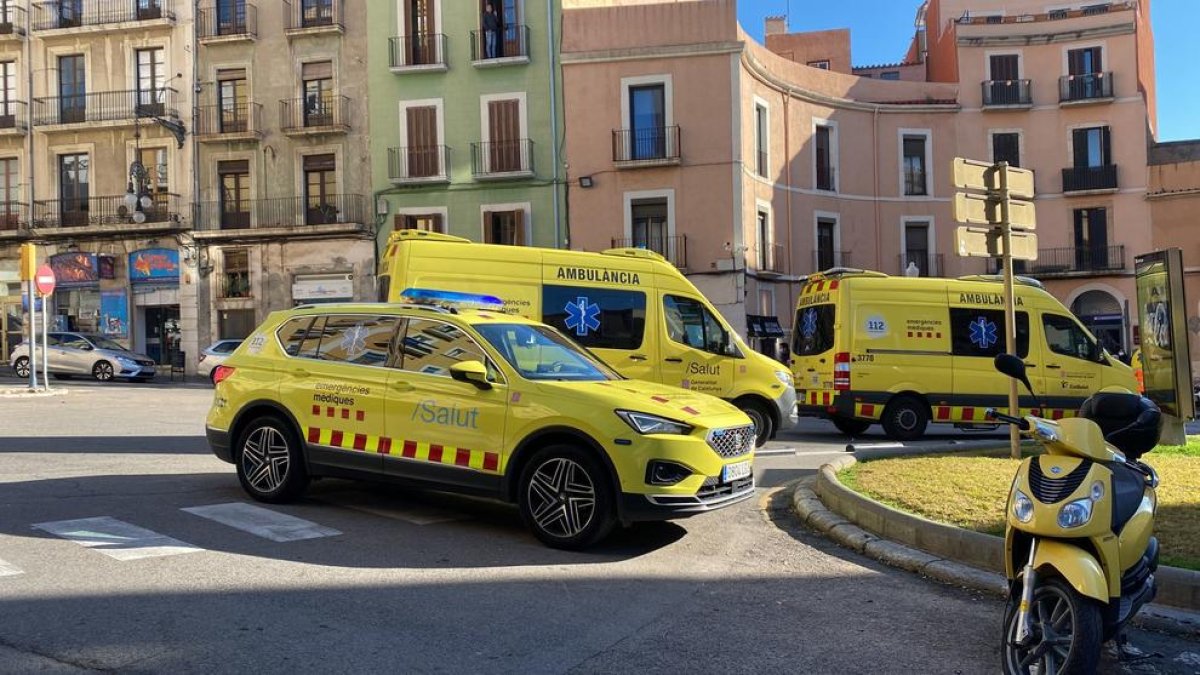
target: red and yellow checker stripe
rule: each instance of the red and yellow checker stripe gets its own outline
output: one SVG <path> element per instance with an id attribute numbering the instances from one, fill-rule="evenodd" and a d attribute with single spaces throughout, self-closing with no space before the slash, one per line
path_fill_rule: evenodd
<path id="1" fill-rule="evenodd" d="M 986 416 L 987 406 L 932 406 L 933 422 L 942 423 L 990 423 Z M 1054 420 L 1075 416 L 1077 411 L 1064 409 L 1038 409 L 1022 408 L 1021 415 L 1034 415 Z M 885 406 L 876 404 L 862 403 L 855 403 L 855 417 L 863 419 L 879 420 L 882 416 Z"/>
<path id="2" fill-rule="evenodd" d="M 839 281 L 835 279 L 833 280 L 823 280 L 807 284 L 801 289 L 801 295 L 827 291 L 834 291 L 838 289 Z"/>
<path id="3" fill-rule="evenodd" d="M 800 405 L 813 406 L 828 406 L 832 405 L 836 402 L 837 392 L 829 390 L 809 390 L 797 392 Z"/>
<path id="4" fill-rule="evenodd" d="M 307 438 L 309 443 L 346 450 L 367 452 L 405 458 L 411 460 L 471 469 L 492 473 L 499 473 L 499 453 L 476 450 L 432 443 L 355 433 L 313 426 L 307 428 Z"/>

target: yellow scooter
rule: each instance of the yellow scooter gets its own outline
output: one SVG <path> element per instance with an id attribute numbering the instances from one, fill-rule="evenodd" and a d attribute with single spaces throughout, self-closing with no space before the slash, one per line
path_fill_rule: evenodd
<path id="1" fill-rule="evenodd" d="M 1099 393 L 1086 400 L 1079 417 L 1052 421 L 1033 416 L 1020 418 L 989 410 L 989 418 L 1017 426 L 1025 436 L 1041 441 L 1046 453 L 1023 460 L 1013 482 L 1006 510 L 1006 572 L 1010 587 L 1003 628 L 1002 656 L 1004 673 L 1045 675 L 1095 672 L 1103 643 L 1121 635 L 1120 631 L 1156 591 L 1154 573 L 1158 564 L 1158 541 L 1152 536 L 1158 479 L 1153 469 L 1138 459 L 1157 445 L 1163 421 L 1155 403 L 1134 394 Z M 995 359 L 996 369 L 1031 388 L 1021 359 L 1002 354 Z"/>

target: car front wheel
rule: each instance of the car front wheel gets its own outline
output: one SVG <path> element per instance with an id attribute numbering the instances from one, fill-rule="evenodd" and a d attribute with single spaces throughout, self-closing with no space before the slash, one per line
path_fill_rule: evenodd
<path id="1" fill-rule="evenodd" d="M 539 450 L 523 469 L 519 485 L 519 505 L 523 519 L 540 541 L 553 548 L 572 550 L 584 549 L 605 537 L 615 525 L 615 498 L 607 473 L 598 460 L 582 449 L 567 445 L 556 445 Z"/>
<path id="2" fill-rule="evenodd" d="M 299 440 L 288 424 L 275 416 L 266 416 L 253 421 L 240 433 L 235 449 L 236 464 L 238 477 L 245 491 L 256 500 L 269 503 L 282 503 L 294 500 L 302 494 L 307 487 L 309 480 L 304 464 Z"/>
<path id="3" fill-rule="evenodd" d="M 92 374 L 95 379 L 102 382 L 107 382 L 112 380 L 114 376 L 114 369 L 111 363 L 107 361 L 99 361 L 92 367 Z"/>
<path id="4" fill-rule="evenodd" d="M 16 375 L 21 378 L 28 378 L 30 374 L 30 362 L 29 358 L 24 356 L 18 358 L 13 365 L 13 368 Z"/>

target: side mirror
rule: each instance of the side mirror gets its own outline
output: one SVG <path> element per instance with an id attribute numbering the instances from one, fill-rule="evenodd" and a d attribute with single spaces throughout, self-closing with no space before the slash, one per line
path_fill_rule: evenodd
<path id="1" fill-rule="evenodd" d="M 994 360 L 994 365 L 996 370 L 1020 382 L 1033 394 L 1031 384 L 1026 373 L 1026 368 L 1024 363 L 1019 357 L 1009 354 L 998 354 Z"/>
<path id="2" fill-rule="evenodd" d="M 449 371 L 452 378 L 457 381 L 471 383 L 482 390 L 487 390 L 492 388 L 492 384 L 487 380 L 487 368 L 482 362 L 475 360 L 457 363 L 450 367 Z"/>

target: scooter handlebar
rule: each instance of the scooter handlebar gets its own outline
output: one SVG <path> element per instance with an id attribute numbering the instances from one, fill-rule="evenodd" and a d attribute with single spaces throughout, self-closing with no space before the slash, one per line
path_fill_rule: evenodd
<path id="1" fill-rule="evenodd" d="M 1031 427 L 1029 421 L 1023 418 L 1004 414 L 993 408 L 986 409 L 987 419 L 1014 425 L 1021 431 L 1028 431 Z"/>

